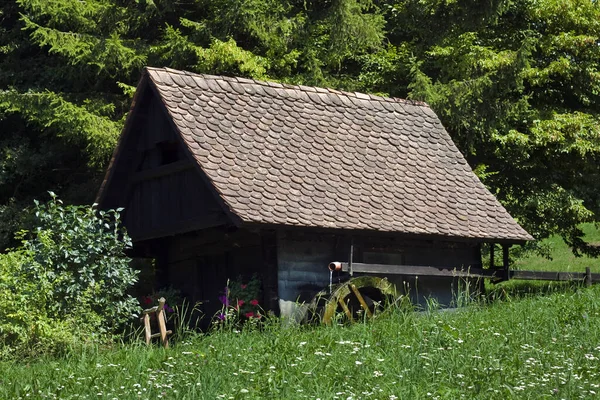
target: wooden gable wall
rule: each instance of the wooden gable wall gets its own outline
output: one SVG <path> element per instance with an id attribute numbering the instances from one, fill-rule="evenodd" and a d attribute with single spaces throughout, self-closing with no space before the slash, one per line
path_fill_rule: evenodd
<path id="1" fill-rule="evenodd" d="M 202 171 L 191 158 L 181 139 L 174 129 L 162 104 L 151 88 L 146 88 L 132 114 L 129 129 L 119 151 L 112 179 L 109 184 L 105 198 L 101 205 L 104 208 L 124 207 L 124 222 L 134 242 L 187 232 L 208 227 L 223 225 L 228 222 L 226 215 L 202 177 Z"/>

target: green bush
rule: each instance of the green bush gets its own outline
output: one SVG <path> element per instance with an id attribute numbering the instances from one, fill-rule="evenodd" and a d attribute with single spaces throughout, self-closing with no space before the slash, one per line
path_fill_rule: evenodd
<path id="1" fill-rule="evenodd" d="M 75 343 L 81 343 L 82 339 L 89 341 L 95 341 L 129 322 L 139 308 L 136 300 L 126 293 L 136 281 L 137 273 L 130 266 L 124 251 L 131 244 L 131 240 L 120 226 L 119 210 L 109 211 L 98 211 L 89 206 L 65 206 L 52 192 L 52 200 L 46 204 L 36 202 L 35 217 L 37 228 L 30 232 L 22 231 L 18 235 L 22 240 L 21 248 L 0 256 L 0 357 L 62 352 Z"/>
<path id="2" fill-rule="evenodd" d="M 24 235 L 23 248 L 31 253 L 35 262 L 30 264 L 29 273 L 33 279 L 46 281 L 51 284 L 51 316 L 61 318 L 72 314 L 82 306 L 89 307 L 91 311 L 102 316 L 110 328 L 117 327 L 131 319 L 137 309 L 137 301 L 126 293 L 137 280 L 137 273 L 129 265 L 130 260 L 125 254 L 125 249 L 131 246 L 131 240 L 120 224 L 120 210 L 98 211 L 92 206 L 63 206 L 61 201 L 51 192 L 52 200 L 44 205 L 36 201 L 35 216 L 37 227 L 35 231 Z"/>
<path id="3" fill-rule="evenodd" d="M 46 280 L 33 280 L 26 272 L 25 266 L 31 266 L 34 262 L 30 252 L 17 251 L 6 254 L 0 254 L 0 358 L 34 356 L 43 353 L 60 354 L 76 342 L 76 325 L 72 319 L 59 320 L 51 318 L 47 313 L 50 285 Z"/>

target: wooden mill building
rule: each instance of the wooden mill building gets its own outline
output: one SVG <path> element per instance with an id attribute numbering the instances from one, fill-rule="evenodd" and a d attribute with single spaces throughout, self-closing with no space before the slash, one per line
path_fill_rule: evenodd
<path id="1" fill-rule="evenodd" d="M 298 302 L 305 301 L 329 283 L 328 263 L 335 261 L 396 265 L 464 268 L 481 267 L 481 244 L 488 243 L 502 244 L 505 248 L 531 239 L 476 177 L 432 110 L 426 104 L 365 94 L 217 76 L 201 75 L 164 68 L 146 68 L 140 81 L 128 119 L 98 197 L 101 208 L 125 207 L 124 222 L 134 242 L 135 255 L 156 258 L 161 286 L 174 285 L 191 299 L 203 301 L 206 313 L 211 314 L 221 306 L 217 299 L 227 280 L 256 273 L 261 277 L 266 308 L 291 316 Z M 419 295 L 436 297 L 447 304 L 453 278 L 422 277 Z M 407 267 L 405 279 L 411 278 Z"/>

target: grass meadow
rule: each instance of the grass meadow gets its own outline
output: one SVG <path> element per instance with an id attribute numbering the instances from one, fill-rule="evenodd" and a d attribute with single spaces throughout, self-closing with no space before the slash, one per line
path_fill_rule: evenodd
<path id="1" fill-rule="evenodd" d="M 248 329 L 192 336 L 167 350 L 136 345 L 126 345 L 111 349 L 87 349 L 75 351 L 63 358 L 0 363 L 0 399 L 260 399 L 274 398 L 289 399 L 574 399 L 595 398 L 600 388 L 600 285 L 589 289 L 581 288 L 513 301 L 499 301 L 489 305 L 474 305 L 453 311 L 434 311 L 416 312 L 393 310 L 369 323 L 350 326 L 312 327 L 287 326 L 279 322 L 268 324 L 260 331 Z"/>
<path id="2" fill-rule="evenodd" d="M 249 326 L 239 331 L 232 327 L 208 334 L 190 334 L 176 342 L 170 349 L 131 344 L 102 348 L 85 346 L 62 357 L 24 361 L 0 362 L 0 399 L 352 399 L 589 399 L 600 397 L 600 285 L 589 288 L 572 286 L 559 286 L 545 295 L 499 296 L 492 302 L 473 303 L 455 310 L 426 310 L 414 312 L 403 309 L 392 309 L 367 323 L 348 326 L 293 326 L 278 320 L 270 321 L 260 328 Z"/>
<path id="3" fill-rule="evenodd" d="M 578 272 L 584 272 L 586 267 L 590 267 L 593 273 L 600 273 L 600 258 L 591 258 L 586 256 L 578 257 L 574 256 L 562 239 L 556 235 L 542 242 L 549 247 L 551 259 L 547 259 L 534 254 L 528 254 L 515 261 L 514 268 L 525 270 L 575 271 Z M 600 228 L 591 223 L 582 225 L 586 240 L 593 244 L 600 245 Z"/>

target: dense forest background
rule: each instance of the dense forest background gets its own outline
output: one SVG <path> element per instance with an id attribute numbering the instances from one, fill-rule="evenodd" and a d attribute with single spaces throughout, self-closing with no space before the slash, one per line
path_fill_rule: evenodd
<path id="1" fill-rule="evenodd" d="M 479 177 L 529 232 L 539 239 L 558 232 L 577 253 L 598 253 L 597 248 L 582 241 L 580 223 L 600 221 L 600 3 L 594 0 L 489 0 L 483 1 L 447 0 L 3 0 L 0 19 L 0 249 L 13 245 L 14 232 L 27 225 L 27 209 L 53 189 L 67 202 L 81 204 L 92 202 L 122 127 L 135 88 L 144 65 L 169 67 L 202 73 L 232 75 L 424 100 L 434 109 Z"/>

